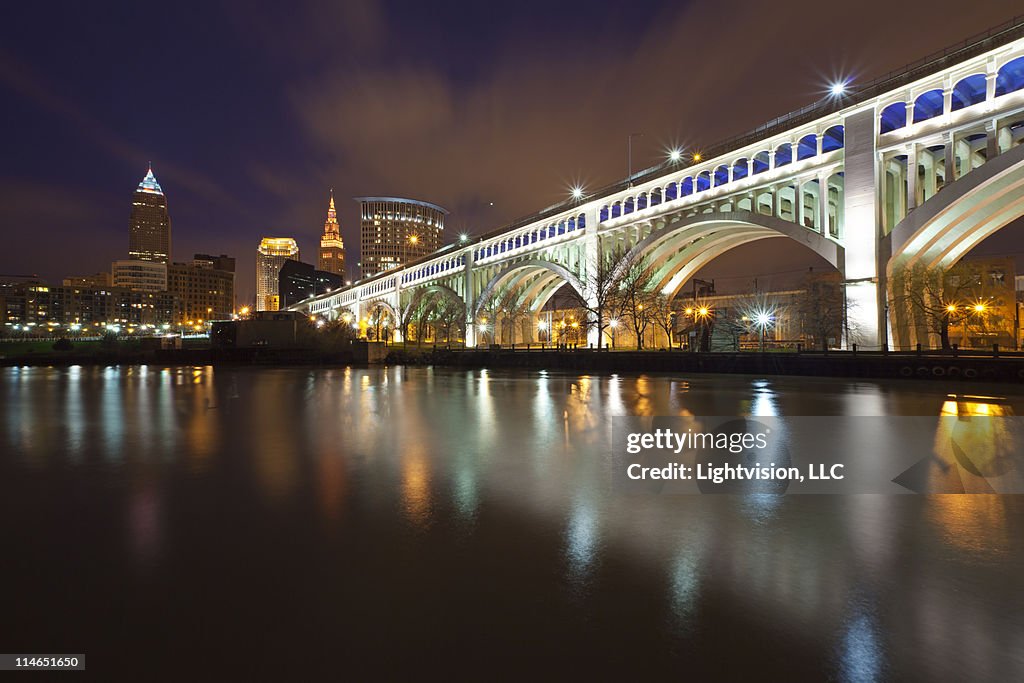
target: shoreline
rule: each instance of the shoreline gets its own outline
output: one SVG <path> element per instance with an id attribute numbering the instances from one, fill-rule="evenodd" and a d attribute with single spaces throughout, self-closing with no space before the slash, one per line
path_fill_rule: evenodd
<path id="1" fill-rule="evenodd" d="M 782 353 L 695 353 L 680 351 L 615 351 L 535 349 L 405 349 L 389 347 L 377 364 L 545 370 L 565 370 L 579 372 L 679 372 L 699 374 L 725 374 L 946 381 L 951 383 L 974 382 L 1024 385 L 1024 354 L 1013 353 L 1004 355 L 939 352 L 849 352 L 845 351 Z M 116 351 L 90 354 L 34 353 L 0 358 L 0 366 L 149 365 L 297 366 L 331 367 L 374 364 L 364 355 L 349 350 L 333 352 L 303 350 L 241 349 L 222 350 L 200 349 Z"/>

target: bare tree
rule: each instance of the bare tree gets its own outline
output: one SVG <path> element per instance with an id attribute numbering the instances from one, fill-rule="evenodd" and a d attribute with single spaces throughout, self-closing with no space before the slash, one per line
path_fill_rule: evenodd
<path id="1" fill-rule="evenodd" d="M 620 276 L 615 284 L 614 301 L 621 317 L 629 321 L 636 337 L 637 349 L 641 351 L 644 347 L 644 335 L 658 313 L 655 292 L 651 291 L 653 273 L 646 258 L 637 258 L 623 265 Z"/>
<path id="2" fill-rule="evenodd" d="M 982 268 L 970 262 L 961 262 L 947 270 L 917 264 L 894 271 L 892 278 L 893 299 L 890 304 L 910 314 L 915 326 L 922 327 L 929 334 L 937 334 L 942 350 L 951 349 L 950 330 L 952 325 L 963 322 L 966 328 L 971 322 L 986 324 L 986 316 L 971 315 L 982 295 Z"/>
<path id="3" fill-rule="evenodd" d="M 587 311 L 588 326 L 593 325 L 597 330 L 597 346 L 601 349 L 604 330 L 609 327 L 619 284 L 626 269 L 625 262 L 629 252 L 623 247 L 617 246 L 609 251 L 598 250 L 599 256 L 586 262 L 586 273 L 583 284 L 590 297 L 590 301 L 581 300 L 581 307 Z"/>
<path id="4" fill-rule="evenodd" d="M 451 342 L 453 329 L 458 335 L 462 330 L 462 324 L 465 314 L 465 310 L 461 303 L 446 296 L 440 296 L 432 310 L 432 320 L 435 324 L 438 331 L 442 333 L 445 342 Z"/>
<path id="5" fill-rule="evenodd" d="M 516 339 L 516 328 L 529 314 L 529 308 L 523 297 L 521 289 L 517 287 L 509 287 L 497 295 L 497 313 L 501 318 L 501 341 L 505 341 L 505 329 L 509 330 L 508 343 L 515 344 Z M 495 322 L 496 326 L 499 322 L 496 318 Z"/>
<path id="6" fill-rule="evenodd" d="M 369 316 L 369 324 L 375 331 L 375 340 L 380 341 L 383 334 L 387 334 L 390 326 L 388 324 L 391 320 L 391 314 L 385 306 L 381 305 L 377 305 L 371 309 Z"/>
<path id="7" fill-rule="evenodd" d="M 805 293 L 798 306 L 798 312 L 805 335 L 816 345 L 820 345 L 823 351 L 828 349 L 829 339 L 834 339 L 841 335 L 846 315 L 843 284 L 838 274 L 818 274 L 810 273 L 804 280 L 803 286 Z"/>
<path id="8" fill-rule="evenodd" d="M 650 305 L 650 311 L 652 319 L 656 326 L 665 334 L 667 347 L 672 348 L 677 324 L 677 314 L 673 306 L 673 301 L 666 295 L 659 292 L 654 294 L 651 298 Z"/>
<path id="9" fill-rule="evenodd" d="M 574 299 L 575 306 L 565 309 L 560 309 L 560 318 L 553 323 L 559 343 L 573 345 L 585 344 L 588 325 L 588 319 L 590 315 L 590 309 L 579 303 L 578 299 Z"/>

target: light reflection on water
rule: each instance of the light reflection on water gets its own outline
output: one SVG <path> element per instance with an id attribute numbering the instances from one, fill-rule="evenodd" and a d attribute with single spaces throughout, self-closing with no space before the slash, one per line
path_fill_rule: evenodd
<path id="1" fill-rule="evenodd" d="M 513 625 L 515 608 L 487 597 L 509 593 L 525 604 L 542 595 L 553 630 L 589 649 L 596 632 L 637 631 L 634 654 L 666 662 L 683 652 L 692 666 L 745 671 L 740 661 L 720 662 L 719 649 L 735 641 L 719 631 L 759 639 L 751 647 L 803 656 L 821 676 L 857 681 L 928 673 L 933 679 L 994 675 L 1020 664 L 1024 631 L 1019 616 L 1024 551 L 1019 547 L 1024 506 L 1016 496 L 621 496 L 612 494 L 609 476 L 611 417 L 618 415 L 944 415 L 958 417 L 952 439 L 992 443 L 991 424 L 968 420 L 977 415 L 1015 415 L 1024 403 L 1020 396 L 947 395 L 931 385 L 728 377 L 606 376 L 408 368 L 337 369 L 89 368 L 1 370 L 0 492 L 39 519 L 39 532 L 63 534 L 44 511 L 63 508 L 107 554 L 106 574 L 142 577 L 166 592 L 183 564 L 196 560 L 207 538 L 222 538 L 210 561 L 288 584 L 307 582 L 306 574 L 324 572 L 380 598 L 394 619 L 422 619 L 419 594 L 403 593 L 404 604 L 373 581 L 383 567 L 414 567 L 433 576 L 432 594 L 451 596 L 444 623 L 423 623 L 423 638 L 439 637 L 454 623 L 493 622 L 501 640 L 503 613 Z M 333 626 L 359 633 L 350 605 L 325 588 Z M 965 633 L 980 639 L 970 657 L 957 652 Z M 286 545 L 260 552 L 261 538 L 280 538 Z M 762 660 L 747 673 L 770 674 L 773 664 Z M 949 441 L 945 428 L 937 420 L 936 445 Z M 34 493 L 39 486 L 63 492 L 47 499 Z M 606 616 L 638 610 L 626 624 Z M 113 518 L 127 534 L 108 536 Z M 57 558 L 37 549 L 39 563 Z M 515 577 L 499 583 L 495 572 Z"/>

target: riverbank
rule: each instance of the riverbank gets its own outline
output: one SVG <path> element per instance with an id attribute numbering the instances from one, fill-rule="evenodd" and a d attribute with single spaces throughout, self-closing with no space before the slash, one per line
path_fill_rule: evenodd
<path id="1" fill-rule="evenodd" d="M 138 365 L 149 364 L 172 365 L 268 365 L 302 366 L 365 364 L 369 361 L 352 350 L 329 351 L 302 349 L 219 349 L 200 348 L 196 349 L 162 349 L 146 350 L 134 349 L 96 350 L 85 353 L 47 351 L 0 356 L 0 366 L 61 366 L 84 365 Z"/>
<path id="2" fill-rule="evenodd" d="M 842 351 L 786 353 L 694 353 L 682 351 L 597 351 L 586 349 L 569 350 L 455 349 L 436 349 L 418 352 L 395 349 L 387 358 L 387 362 L 399 364 L 424 364 L 463 367 L 483 367 L 553 369 L 587 372 L 669 372 L 847 377 L 882 379 L 925 379 L 939 381 L 975 381 L 1024 384 L 1024 354 L 958 353 L 925 352 L 917 353 L 848 352 Z"/>
<path id="3" fill-rule="evenodd" d="M 390 347 L 365 343 L 341 350 L 277 349 L 259 348 L 237 349 L 188 348 L 184 349 L 92 348 L 85 352 L 34 351 L 0 357 L 1 366 L 133 365 L 142 364 L 178 365 L 327 366 L 362 365 L 378 363 L 393 365 L 428 365 L 470 368 L 514 368 L 584 372 L 669 372 L 865 378 L 1010 383 L 1024 385 L 1024 354 L 1016 353 L 947 352 L 895 353 L 838 351 L 786 353 L 694 353 L 682 351 L 598 351 L 587 349 L 457 349 L 422 347 Z"/>

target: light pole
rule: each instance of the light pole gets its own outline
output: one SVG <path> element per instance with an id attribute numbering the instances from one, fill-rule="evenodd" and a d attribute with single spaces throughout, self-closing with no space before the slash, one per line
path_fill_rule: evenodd
<path id="1" fill-rule="evenodd" d="M 635 137 L 639 137 L 643 136 L 643 133 L 629 133 L 627 140 L 627 180 L 629 187 L 632 187 L 632 166 L 631 161 L 632 139 Z"/>
<path id="2" fill-rule="evenodd" d="M 765 331 L 773 323 L 773 316 L 766 311 L 760 311 L 755 314 L 754 320 L 759 330 L 759 350 L 762 354 L 765 350 Z"/>

